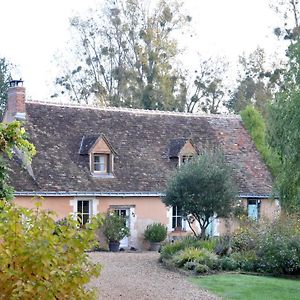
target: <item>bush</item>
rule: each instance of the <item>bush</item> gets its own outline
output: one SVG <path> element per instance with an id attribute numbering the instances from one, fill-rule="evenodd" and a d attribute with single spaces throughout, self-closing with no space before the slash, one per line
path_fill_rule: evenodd
<path id="1" fill-rule="evenodd" d="M 169 259 L 171 258 L 180 251 L 184 249 L 185 247 L 185 245 L 180 241 L 174 241 L 176 242 L 168 243 L 164 244 L 161 249 L 160 255 L 162 259 Z"/>
<path id="2" fill-rule="evenodd" d="M 200 264 L 199 264 L 194 268 L 196 269 L 194 269 L 196 273 L 201 274 L 202 274 L 206 273 L 210 271 L 208 266 Z"/>
<path id="3" fill-rule="evenodd" d="M 109 242 L 118 242 L 130 234 L 129 229 L 126 225 L 126 218 L 115 213 L 108 213 L 105 218 L 104 223 L 104 234 Z"/>
<path id="4" fill-rule="evenodd" d="M 198 263 L 193 261 L 188 261 L 190 262 L 186 262 L 184 265 L 184 269 L 189 270 L 193 270 L 199 265 Z"/>
<path id="5" fill-rule="evenodd" d="M 252 272 L 256 271 L 257 259 L 257 257 L 255 251 L 251 250 L 253 251 L 246 251 L 233 253 L 230 257 L 237 262 L 241 270 L 248 272 Z"/>
<path id="6" fill-rule="evenodd" d="M 239 264 L 232 258 L 228 257 L 224 257 L 220 259 L 220 261 L 221 269 L 225 271 L 234 271 L 238 269 L 239 268 Z"/>
<path id="7" fill-rule="evenodd" d="M 161 253 L 161 259 L 169 259 L 180 251 L 189 248 L 205 249 L 209 251 L 209 252 L 213 252 L 219 239 L 200 240 L 197 238 L 193 236 L 189 236 L 171 243 L 167 243 L 162 246 Z"/>
<path id="8" fill-rule="evenodd" d="M 167 227 L 164 225 L 160 223 L 154 223 L 147 226 L 145 231 L 144 234 L 145 240 L 147 240 L 150 242 L 161 242 L 165 240 L 167 236 Z"/>
<path id="9" fill-rule="evenodd" d="M 50 212 L 40 211 L 38 207 L 34 211 L 23 208 L 19 208 L 14 205 L 1 201 L 0 206 L 0 288 L 1 299 L 94 299 L 93 292 L 84 288 L 92 276 L 99 276 L 100 267 L 91 263 L 85 251 L 93 247 L 95 235 L 94 230 L 96 223 L 89 224 L 85 230 L 77 230 L 77 222 L 69 218 L 61 225 L 57 225 L 53 220 L 53 216 Z M 57 232 L 57 226 L 60 226 Z"/>
<path id="10" fill-rule="evenodd" d="M 240 268 L 246 271 L 256 271 L 264 273 L 281 274 L 285 274 L 300 275 L 300 221 L 298 216 L 288 215 L 290 216 L 284 216 L 270 223 L 262 222 L 249 222 L 244 224 L 232 238 L 233 250 L 237 253 L 233 253 L 232 257 L 238 261 Z"/>
<path id="11" fill-rule="evenodd" d="M 213 262 L 217 259 L 215 255 L 205 249 L 190 248 L 186 248 L 175 256 L 174 259 L 175 265 L 178 267 L 183 267 L 186 262 L 196 262 L 200 264 L 213 264 Z"/>

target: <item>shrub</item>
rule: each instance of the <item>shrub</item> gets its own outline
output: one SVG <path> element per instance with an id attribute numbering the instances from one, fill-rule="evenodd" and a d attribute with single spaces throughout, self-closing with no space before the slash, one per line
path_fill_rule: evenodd
<path id="1" fill-rule="evenodd" d="M 50 212 L 40 211 L 38 206 L 36 210 L 30 210 L 23 208 L 19 208 L 14 205 L 1 201 L 0 206 L 0 288 L 1 299 L 93 299 L 93 292 L 84 288 L 92 276 L 99 276 L 100 267 L 91 263 L 85 251 L 93 246 L 95 234 L 93 229 L 97 226 L 93 223 L 84 230 L 77 230 L 77 222 L 69 218 L 64 225 L 58 225 L 53 221 L 53 216 Z M 59 230 L 56 232 L 57 226 L 59 226 Z"/>
<path id="2" fill-rule="evenodd" d="M 194 269 L 196 273 L 201 274 L 203 274 L 209 272 L 209 267 L 205 265 L 199 264 L 194 268 L 196 269 Z"/>
<path id="3" fill-rule="evenodd" d="M 230 240 L 229 236 L 219 237 L 217 244 L 216 242 L 215 252 L 217 255 L 222 256 L 227 255 L 230 251 L 231 246 L 230 241 Z"/>
<path id="4" fill-rule="evenodd" d="M 109 242 L 118 242 L 130 234 L 129 229 L 126 225 L 126 218 L 115 213 L 108 213 L 105 218 L 104 223 L 104 234 Z"/>
<path id="5" fill-rule="evenodd" d="M 180 241 L 176 241 L 171 243 L 165 243 L 167 244 L 163 245 L 161 250 L 160 255 L 162 259 L 169 259 L 173 256 L 180 251 L 184 249 L 185 245 Z"/>
<path id="6" fill-rule="evenodd" d="M 178 267 L 183 267 L 186 262 L 196 262 L 202 264 L 207 264 L 211 263 L 211 265 L 214 260 L 216 260 L 216 256 L 212 253 L 204 249 L 190 248 L 186 248 L 175 256 L 174 259 L 175 265 Z"/>
<path id="7" fill-rule="evenodd" d="M 190 262 L 186 262 L 184 265 L 184 269 L 189 270 L 193 270 L 199 265 L 198 263 L 193 261 L 188 261 Z"/>
<path id="8" fill-rule="evenodd" d="M 167 236 L 167 227 L 164 225 L 160 223 L 154 223 L 147 226 L 145 231 L 144 234 L 145 239 L 149 241 L 150 242 L 161 242 L 165 240 Z"/>
<path id="9" fill-rule="evenodd" d="M 300 274 L 300 237 L 296 236 L 286 236 L 278 234 L 273 232 L 273 234 L 269 234 L 265 237 L 264 242 L 260 244 L 258 251 L 258 260 L 260 271 L 279 274 Z"/>
<path id="10" fill-rule="evenodd" d="M 248 272 L 252 272 L 256 271 L 257 261 L 257 257 L 255 251 L 251 250 L 252 251 L 246 251 L 233 253 L 230 257 L 237 262 L 241 270 Z"/>
<path id="11" fill-rule="evenodd" d="M 225 271 L 233 271 L 238 269 L 239 268 L 239 264 L 232 258 L 228 257 L 222 257 L 224 258 L 220 258 L 221 269 Z"/>

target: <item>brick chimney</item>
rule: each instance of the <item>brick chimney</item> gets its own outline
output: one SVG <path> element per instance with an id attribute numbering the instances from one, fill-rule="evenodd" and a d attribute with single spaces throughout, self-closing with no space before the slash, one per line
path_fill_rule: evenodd
<path id="1" fill-rule="evenodd" d="M 5 122 L 10 122 L 14 120 L 19 120 L 21 121 L 26 119 L 25 98 L 25 87 L 23 87 L 23 81 L 21 80 L 13 80 L 9 82 L 8 94 L 7 105 L 6 111 L 3 120 Z"/>

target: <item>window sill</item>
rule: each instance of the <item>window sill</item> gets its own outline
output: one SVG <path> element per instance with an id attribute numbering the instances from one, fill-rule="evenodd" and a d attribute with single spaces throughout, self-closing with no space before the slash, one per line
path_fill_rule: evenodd
<path id="1" fill-rule="evenodd" d="M 114 175 L 110 173 L 106 174 L 98 174 L 92 173 L 92 177 L 95 178 L 107 178 L 105 179 L 109 178 L 113 178 L 115 177 Z"/>

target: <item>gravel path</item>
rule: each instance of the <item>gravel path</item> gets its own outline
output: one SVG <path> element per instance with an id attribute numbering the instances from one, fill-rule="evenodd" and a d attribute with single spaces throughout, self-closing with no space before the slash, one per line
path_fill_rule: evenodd
<path id="1" fill-rule="evenodd" d="M 206 291 L 200 289 L 188 282 L 186 276 L 168 270 L 162 267 L 158 262 L 158 253 L 153 252 L 133 253 L 127 253 L 121 252 L 117 253 L 103 252 L 96 252 L 90 254 L 93 260 L 102 264 L 103 268 L 100 277 L 92 281 L 91 286 L 99 288 L 99 299 L 123 299 L 127 300 L 136 299 L 140 300 L 145 299 L 158 299 L 169 300 L 180 299 L 214 300 L 219 298 L 208 294 Z"/>

